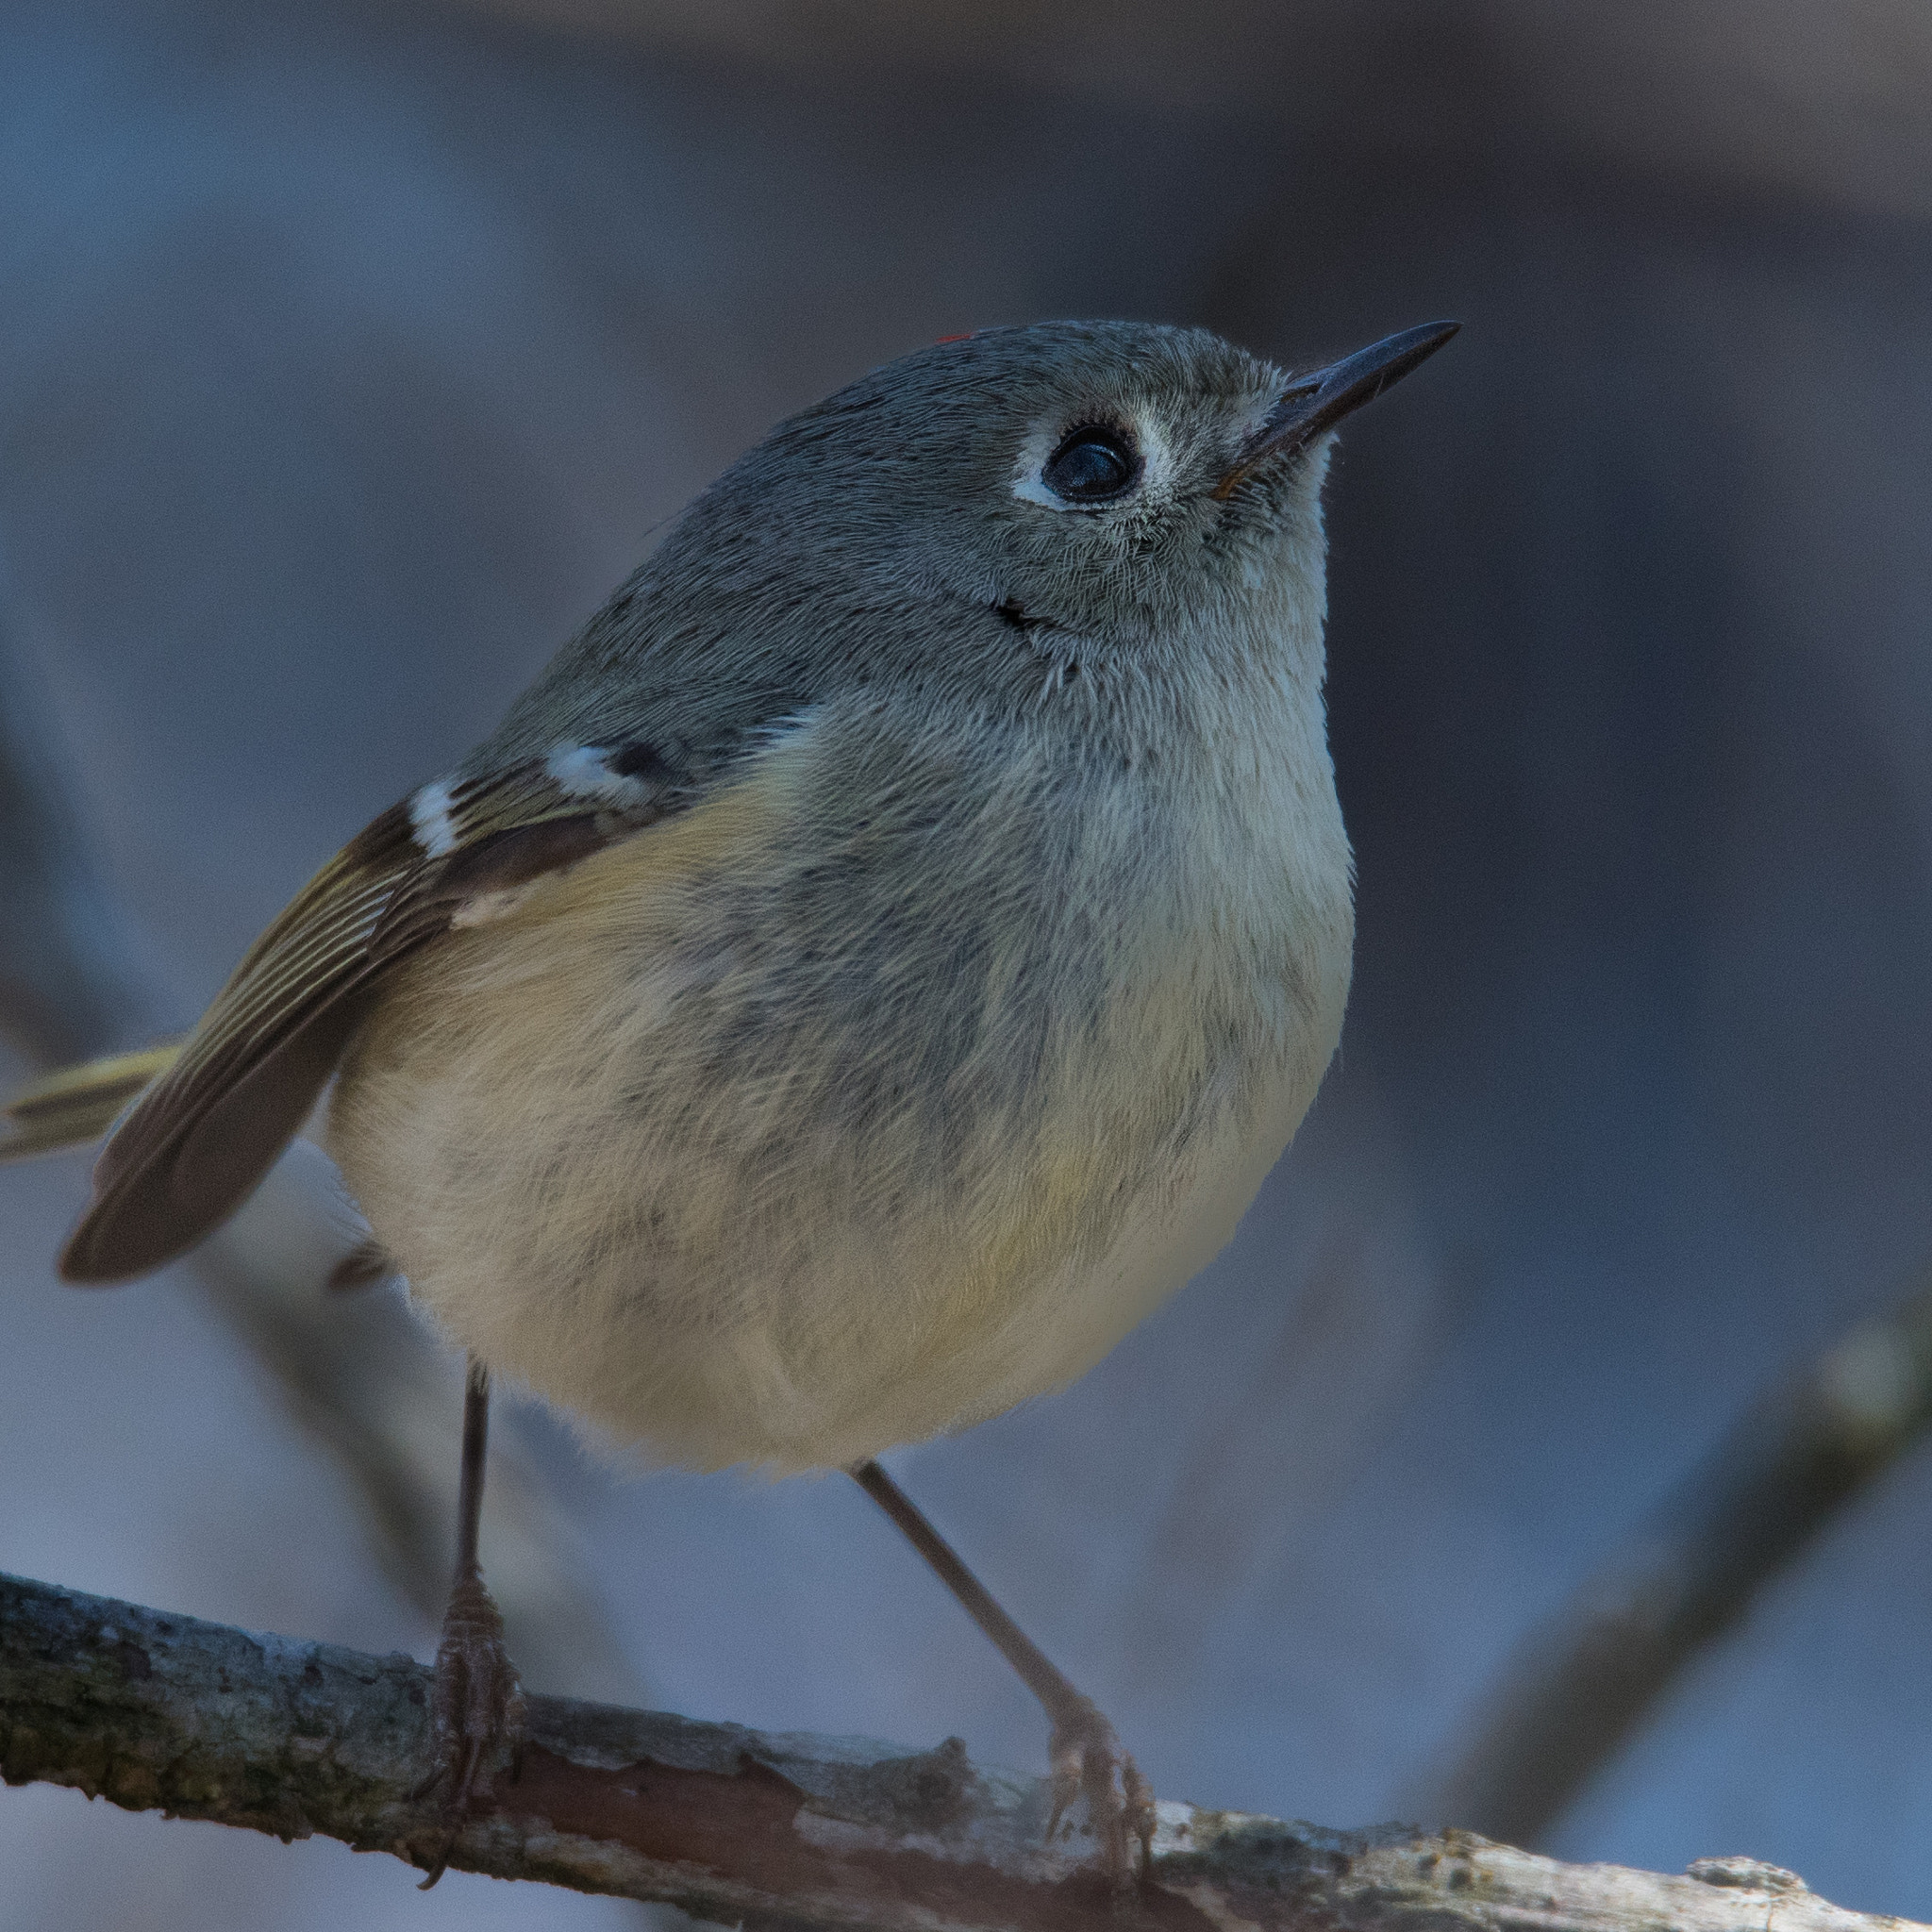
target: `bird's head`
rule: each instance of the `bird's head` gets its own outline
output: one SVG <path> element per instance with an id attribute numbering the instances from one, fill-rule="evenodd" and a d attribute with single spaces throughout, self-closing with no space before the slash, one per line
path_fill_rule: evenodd
<path id="1" fill-rule="evenodd" d="M 921 693 L 985 716 L 1063 697 L 1076 716 L 1141 712 L 1137 732 L 1162 730 L 1179 683 L 1236 679 L 1243 667 L 1319 688 L 1324 601 L 1320 490 L 1336 425 L 1441 348 L 1457 325 L 1419 326 L 1307 374 L 1288 374 L 1203 330 L 1131 323 L 1052 323 L 985 330 L 906 355 L 781 424 L 697 499 L 611 608 L 626 613 L 616 644 L 641 671 L 685 679 L 704 669 L 725 685 L 804 705 L 853 681 Z"/>

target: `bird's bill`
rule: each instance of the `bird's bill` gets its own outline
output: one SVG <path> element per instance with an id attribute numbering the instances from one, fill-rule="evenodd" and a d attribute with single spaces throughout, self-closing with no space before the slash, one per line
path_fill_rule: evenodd
<path id="1" fill-rule="evenodd" d="M 1421 325 L 1391 336 L 1337 361 L 1293 379 L 1243 445 L 1236 460 L 1212 491 L 1213 498 L 1224 501 L 1264 459 L 1300 450 L 1346 416 L 1374 399 L 1442 347 L 1461 327 L 1458 322 L 1445 321 Z"/>

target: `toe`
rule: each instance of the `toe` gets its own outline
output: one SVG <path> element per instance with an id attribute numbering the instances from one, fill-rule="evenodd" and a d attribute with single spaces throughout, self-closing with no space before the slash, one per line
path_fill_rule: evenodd
<path id="1" fill-rule="evenodd" d="M 1138 1841 L 1141 1850 L 1140 1870 L 1143 1876 L 1150 1868 L 1155 1819 L 1152 1787 L 1123 1749 L 1110 1722 L 1085 1698 L 1056 1725 L 1050 1746 L 1052 1809 L 1046 1835 L 1050 1843 L 1057 1838 L 1062 1818 L 1076 1797 L 1085 1797 L 1090 1829 L 1099 1844 L 1106 1868 L 1117 1892 L 1131 1890 L 1136 1873 L 1132 1848 Z"/>
<path id="2" fill-rule="evenodd" d="M 479 1576 L 475 1572 L 458 1578 L 447 1607 L 439 1643 L 430 1703 L 430 1769 L 413 1795 L 420 1801 L 441 1787 L 448 1836 L 425 1885 L 433 1884 L 441 1873 L 462 1820 L 475 1803 L 491 1798 L 496 1770 L 507 1756 L 514 1777 L 520 1755 L 525 1709 L 520 1685 L 505 1641 L 501 1618 Z"/>

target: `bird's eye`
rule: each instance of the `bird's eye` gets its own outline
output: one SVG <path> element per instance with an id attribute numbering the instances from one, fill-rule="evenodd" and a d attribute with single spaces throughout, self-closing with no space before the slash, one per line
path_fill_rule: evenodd
<path id="1" fill-rule="evenodd" d="M 1089 425 L 1074 429 L 1062 440 L 1041 470 L 1041 480 L 1057 495 L 1070 503 L 1090 504 L 1108 501 L 1124 493 L 1137 479 L 1141 467 L 1139 455 L 1128 439 L 1110 429 Z"/>

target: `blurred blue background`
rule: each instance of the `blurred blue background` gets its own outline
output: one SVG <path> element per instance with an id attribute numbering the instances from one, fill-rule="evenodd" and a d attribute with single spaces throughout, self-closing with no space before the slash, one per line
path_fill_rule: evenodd
<path id="1" fill-rule="evenodd" d="M 1347 434 L 1330 482 L 1332 735 L 1360 874 L 1357 983 L 1342 1053 L 1306 1128 L 1225 1257 L 1076 1389 L 892 1465 L 1050 1653 L 1109 1711 L 1163 1794 L 1351 1825 L 1388 1816 L 1456 1739 L 1507 1657 L 1774 1375 L 1907 1286 L 1932 1257 L 1932 19 L 1902 0 L 1200 5 L 739 0 L 16 0 L 0 13 L 0 564 L 32 681 L 169 1016 L 190 1020 L 259 926 L 339 841 L 471 743 L 691 492 L 776 418 L 909 346 L 988 323 L 1086 313 L 1197 322 L 1301 364 L 1438 314 L 1467 322 L 1456 346 Z M 433 1631 L 375 1568 L 338 1472 L 285 1418 L 258 1363 L 170 1276 L 108 1295 L 58 1288 L 50 1257 L 85 1189 L 83 1161 L 0 1171 L 0 1567 L 217 1619 L 427 1656 Z M 1703 1854 L 1767 1857 L 1844 1905 L 1932 1917 L 1932 1466 L 1899 1467 L 1704 1660 L 1561 1826 L 1555 1850 L 1672 1870 Z M 537 1424 L 604 1603 L 654 1703 L 694 1715 L 930 1742 L 955 1731 L 992 1760 L 1041 1767 L 1043 1729 L 1024 1692 L 847 1483 L 610 1477 Z M 395 1862 L 126 1814 L 42 1787 L 0 1792 L 0 1928 L 635 1924 L 633 1907 L 454 1874 L 425 1899 Z"/>

